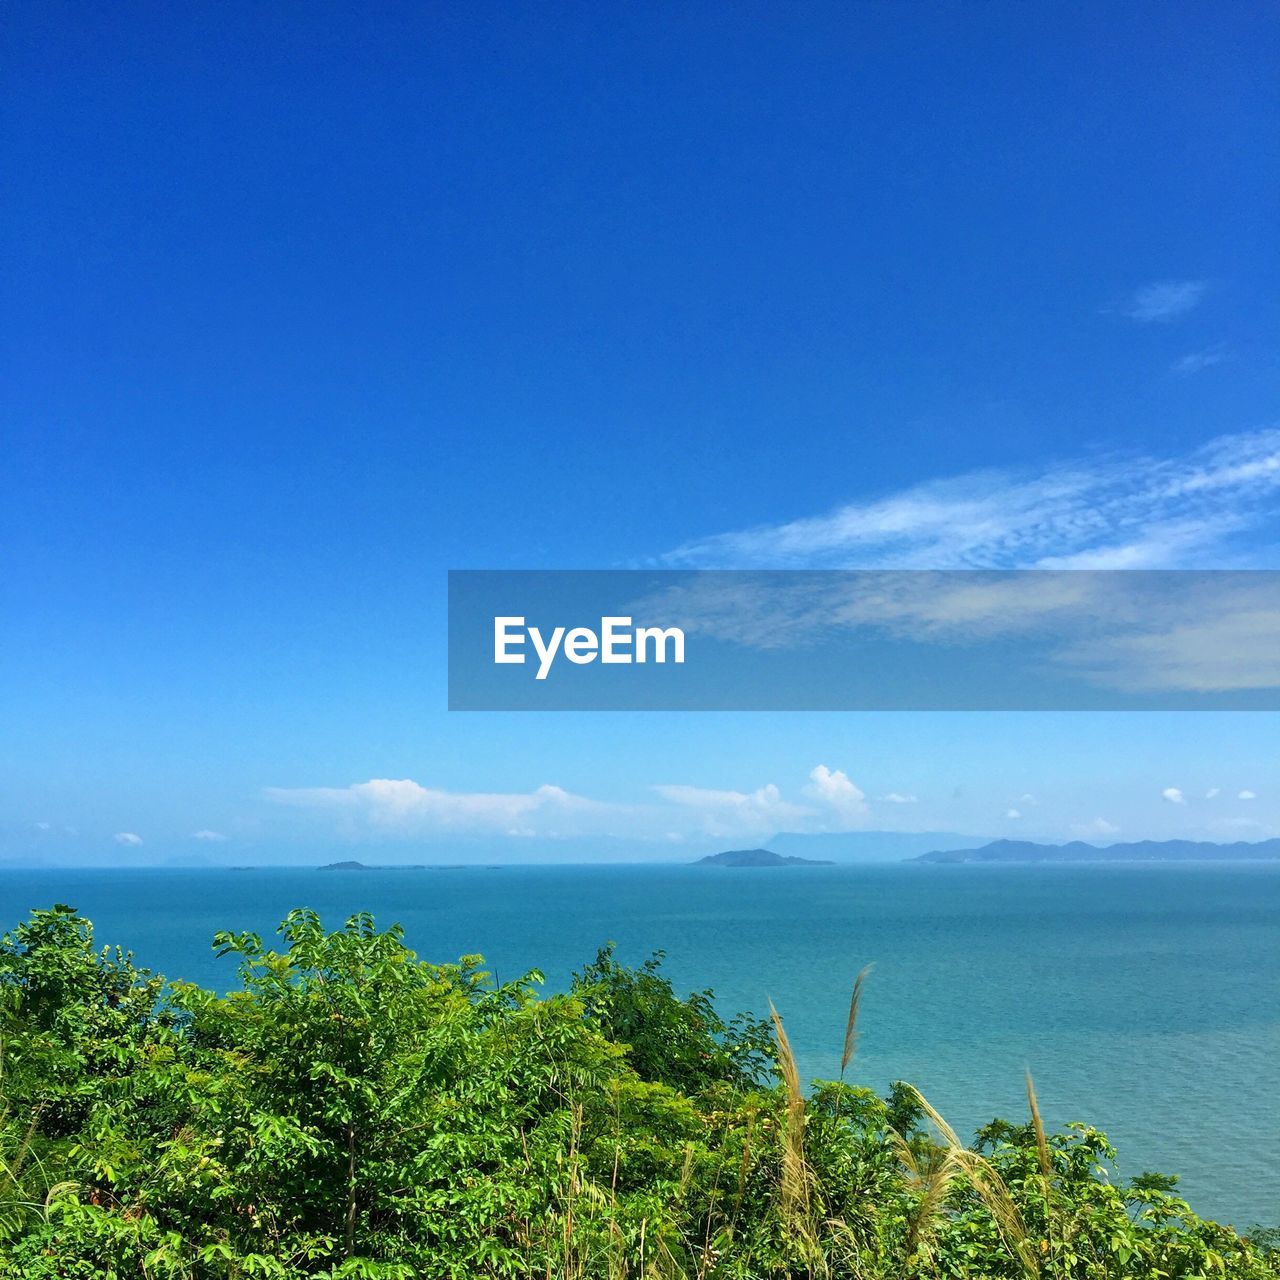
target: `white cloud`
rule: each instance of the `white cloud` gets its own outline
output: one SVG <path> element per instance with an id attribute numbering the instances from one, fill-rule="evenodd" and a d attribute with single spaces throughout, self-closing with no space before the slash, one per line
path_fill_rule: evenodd
<path id="1" fill-rule="evenodd" d="M 52 824 L 46 821 L 37 821 L 32 824 L 34 829 L 42 832 L 51 830 Z"/>
<path id="2" fill-rule="evenodd" d="M 1150 283 L 1135 290 L 1118 308 L 1123 315 L 1140 323 L 1168 322 L 1190 313 L 1202 300 L 1207 289 L 1207 282 L 1201 280 L 1175 279 Z"/>
<path id="3" fill-rule="evenodd" d="M 1049 663 L 1061 677 L 1124 693 L 1237 693 L 1280 690 L 1280 574 L 1239 571 L 1177 575 L 1066 572 L 1018 573 L 1000 570 L 989 572 L 876 572 L 772 574 L 717 572 L 695 574 L 634 603 L 632 608 L 678 621 L 685 631 L 764 651 L 840 642 L 856 632 L 909 645 L 982 645 L 1006 638 L 1027 642 L 1017 651 L 1028 674 Z"/>
<path id="4" fill-rule="evenodd" d="M 909 793 L 889 792 L 881 797 L 882 800 L 889 803 L 898 805 L 913 804 L 918 803 L 918 796 Z"/>
<path id="5" fill-rule="evenodd" d="M 1242 801 L 1250 801 L 1256 799 L 1257 797 L 1256 793 L 1251 790 L 1245 789 L 1239 791 L 1237 798 Z"/>
<path id="6" fill-rule="evenodd" d="M 669 784 L 652 788 L 661 798 L 692 816 L 699 834 L 721 837 L 763 838 L 781 831 L 814 833 L 851 830 L 864 826 L 870 810 L 864 792 L 842 771 L 820 764 L 810 771 L 808 784 L 803 788 L 804 804 L 786 798 L 777 785 L 769 783 L 751 792 Z"/>
<path id="7" fill-rule="evenodd" d="M 1083 838 L 1106 837 L 1114 836 L 1120 832 L 1120 827 L 1101 817 L 1097 817 L 1088 822 L 1073 824 L 1072 831 Z"/>
<path id="8" fill-rule="evenodd" d="M 1167 787 L 1161 793 L 1163 799 L 1170 803 L 1177 805 L 1186 805 L 1186 800 L 1184 794 L 1181 789 L 1174 787 Z"/>
<path id="9" fill-rule="evenodd" d="M 1005 814 L 1005 818 L 1011 820 L 1018 820 L 1022 818 L 1022 814 L 1017 808 L 1008 808 Z"/>
<path id="10" fill-rule="evenodd" d="M 611 836 L 679 841 L 698 838 L 763 838 L 781 831 L 824 832 L 849 830 L 864 826 L 869 810 L 865 794 L 843 771 L 818 764 L 810 773 L 801 797 L 789 798 L 772 782 L 750 791 L 672 783 L 653 786 L 651 803 L 620 804 L 597 801 L 554 786 L 541 786 L 530 792 L 451 792 L 424 786 L 410 779 L 374 779 L 344 787 L 268 788 L 265 795 L 279 804 L 333 816 L 340 830 L 350 836 L 427 837 L 438 835 L 503 835 L 529 837 Z M 198 833 L 196 838 L 213 839 L 216 833 Z"/>
<path id="11" fill-rule="evenodd" d="M 1111 634 L 1067 645 L 1059 656 L 1094 682 L 1128 690 L 1180 690 L 1204 693 L 1280 688 L 1280 598 L 1273 575 L 1230 574 L 1221 579 L 1191 581 L 1176 595 L 1154 600 L 1145 619 L 1135 618 Z"/>
<path id="12" fill-rule="evenodd" d="M 1222 363 L 1228 359 L 1228 352 L 1224 344 L 1216 344 L 1207 348 L 1186 353 L 1171 364 L 1171 371 L 1177 375 L 1188 376 Z"/>
<path id="13" fill-rule="evenodd" d="M 810 783 L 804 790 L 807 795 L 830 810 L 839 828 L 860 824 L 870 811 L 864 792 L 853 783 L 843 771 L 819 764 L 809 773 Z"/>
<path id="14" fill-rule="evenodd" d="M 192 838 L 199 841 L 206 842 L 225 842 L 228 837 L 222 833 L 209 829 L 202 829 L 192 833 Z"/>
<path id="15" fill-rule="evenodd" d="M 654 791 L 671 804 L 678 806 L 691 815 L 697 830 L 703 835 L 721 837 L 761 837 L 806 825 L 815 816 L 812 809 L 785 800 L 776 784 L 767 784 L 752 792 L 703 788 L 680 784 L 667 784 L 654 787 Z"/>
<path id="16" fill-rule="evenodd" d="M 1217 787 L 1210 787 L 1205 795 L 1206 800 L 1211 800 L 1219 796 L 1221 792 L 1221 788 Z"/>
<path id="17" fill-rule="evenodd" d="M 143 844 L 142 838 L 134 832 L 119 832 L 114 835 L 114 841 L 123 846 L 135 847 Z"/>
<path id="18" fill-rule="evenodd" d="M 608 810 L 612 807 L 571 794 L 558 786 L 543 785 L 528 793 L 460 793 L 425 787 L 410 779 L 375 779 L 341 788 L 266 788 L 267 797 L 282 804 L 335 811 L 360 827 L 391 834 L 439 833 L 492 833 L 516 835 L 551 835 L 577 832 L 583 816 Z"/>
<path id="19" fill-rule="evenodd" d="M 1038 472 L 990 470 L 922 483 L 872 500 L 851 503 L 824 514 L 712 535 L 681 546 L 661 558 L 670 567 L 709 568 L 1217 568 L 1238 557 L 1234 542 L 1269 525 L 1275 531 L 1276 495 L 1280 493 L 1280 429 L 1222 436 L 1181 456 L 1107 456 L 1052 466 Z"/>

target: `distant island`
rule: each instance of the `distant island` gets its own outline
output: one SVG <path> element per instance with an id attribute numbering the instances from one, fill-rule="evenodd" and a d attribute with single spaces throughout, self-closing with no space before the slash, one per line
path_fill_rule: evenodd
<path id="1" fill-rule="evenodd" d="M 1098 846 L 1079 841 L 1062 844 L 1040 844 L 1029 841 L 1000 839 L 976 848 L 931 851 L 907 861 L 941 864 L 984 863 L 1155 862 L 1269 860 L 1280 859 L 1280 837 L 1256 842 L 1236 842 L 1224 844 L 1183 840 L 1144 841 Z"/>
<path id="2" fill-rule="evenodd" d="M 396 870 L 422 870 L 427 869 L 424 864 L 383 865 L 369 865 L 353 860 L 346 860 L 323 865 L 317 868 L 322 871 L 373 871 Z"/>
<path id="3" fill-rule="evenodd" d="M 767 849 L 759 848 L 744 850 L 732 850 L 706 856 L 698 860 L 696 865 L 714 865 L 730 867 L 772 867 L 794 865 L 824 866 L 834 864 L 829 861 L 808 859 L 796 856 L 784 856 Z"/>

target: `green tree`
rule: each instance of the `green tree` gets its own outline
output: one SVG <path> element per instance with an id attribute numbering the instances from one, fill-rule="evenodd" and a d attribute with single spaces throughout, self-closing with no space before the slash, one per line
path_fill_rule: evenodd
<path id="1" fill-rule="evenodd" d="M 722 1020 L 708 991 L 678 998 L 655 958 L 630 970 L 606 947 L 563 995 L 543 995 L 538 973 L 498 986 L 473 956 L 443 966 L 418 959 L 395 928 L 380 932 L 364 914 L 329 932 L 311 911 L 291 912 L 273 950 L 254 934 L 218 934 L 214 946 L 239 964 L 239 987 L 226 995 L 154 978 L 119 950 L 95 949 L 90 924 L 60 905 L 37 913 L 0 940 L 0 1280 L 414 1280 L 694 1278 L 701 1280 L 935 1280 L 944 1276 L 1050 1280 L 1278 1280 L 1274 1237 L 1249 1239 L 1197 1216 L 1175 1193 L 1175 1180 L 1152 1174 L 1118 1185 L 1106 1137 L 1082 1125 L 1046 1135 L 1031 1092 L 1029 1124 L 993 1121 L 966 1147 L 909 1084 L 895 1084 L 887 1099 L 843 1081 L 802 1089 L 779 1019 L 776 1040 L 758 1019 Z"/>

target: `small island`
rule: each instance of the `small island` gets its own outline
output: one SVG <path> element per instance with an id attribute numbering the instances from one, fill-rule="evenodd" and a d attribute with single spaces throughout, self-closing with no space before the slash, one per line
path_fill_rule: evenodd
<path id="1" fill-rule="evenodd" d="M 368 865 L 355 860 L 346 860 L 323 865 L 317 869 L 323 871 L 340 871 L 344 872 L 361 871 L 411 870 L 423 870 L 427 868 L 422 864 L 388 865 Z"/>
<path id="2" fill-rule="evenodd" d="M 796 856 L 785 856 L 763 848 L 745 850 L 733 850 L 705 856 L 697 861 L 696 865 L 712 865 L 741 868 L 746 867 L 752 868 L 800 865 L 813 866 L 828 866 L 834 864 L 828 860 L 808 859 Z"/>

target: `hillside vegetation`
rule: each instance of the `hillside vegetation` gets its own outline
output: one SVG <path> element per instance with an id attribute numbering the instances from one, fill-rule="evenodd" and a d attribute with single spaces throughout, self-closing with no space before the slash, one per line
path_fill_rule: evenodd
<path id="1" fill-rule="evenodd" d="M 678 999 L 654 960 L 626 969 L 605 948 L 563 995 L 542 995 L 538 974 L 495 985 L 474 956 L 449 965 L 425 963 L 365 915 L 329 934 L 311 911 L 290 914 L 274 951 L 252 934 L 219 934 L 214 945 L 238 960 L 242 988 L 227 996 L 146 974 L 120 951 L 96 951 L 89 923 L 64 905 L 38 912 L 0 941 L 0 1279 L 395 1278 L 853 1277 L 1238 1278 L 1280 1277 L 1277 1256 L 1226 1227 L 1198 1219 L 1157 1174 L 1117 1187 L 1105 1175 L 1113 1154 L 1103 1134 L 1084 1126 L 1044 1134 L 1030 1093 L 1026 1122 L 994 1121 L 966 1146 L 907 1084 L 885 1097 L 837 1081 L 802 1090 L 781 1019 L 721 1021 L 707 992 Z M 846 1069 L 854 1052 L 860 983 L 851 1002 L 843 1056 Z"/>

